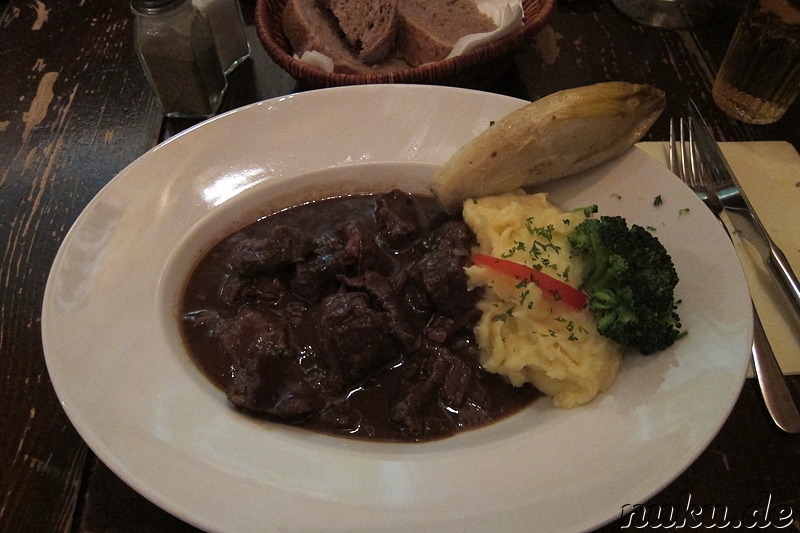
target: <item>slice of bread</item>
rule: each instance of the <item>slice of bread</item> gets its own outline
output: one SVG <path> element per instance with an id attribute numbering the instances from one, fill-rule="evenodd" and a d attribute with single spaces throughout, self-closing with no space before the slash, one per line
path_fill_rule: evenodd
<path id="1" fill-rule="evenodd" d="M 398 49 L 407 62 L 413 66 L 417 66 L 446 58 L 457 41 L 465 35 L 488 32 L 496 29 L 495 23 L 478 9 L 474 0 L 452 0 L 442 1 L 420 0 L 400 0 L 398 8 L 400 23 L 397 38 Z"/>
<path id="2" fill-rule="evenodd" d="M 338 21 L 338 25 L 349 44 L 359 50 L 359 59 L 369 65 L 379 63 L 388 57 L 394 49 L 398 23 L 398 0 L 326 0 L 330 9 Z"/>
<path id="3" fill-rule="evenodd" d="M 299 55 L 307 51 L 317 51 L 331 58 L 335 65 L 356 67 L 359 63 L 357 56 L 351 52 L 339 36 L 337 23 L 334 17 L 321 7 L 320 3 L 316 0 L 289 0 L 282 13 L 282 23 L 284 31 L 295 53 Z"/>
<path id="4" fill-rule="evenodd" d="M 284 32 L 297 56 L 307 51 L 315 51 L 325 55 L 333 61 L 335 72 L 362 74 L 377 72 L 397 70 L 408 67 L 407 63 L 391 58 L 378 65 L 370 66 L 361 61 L 356 52 L 350 48 L 341 36 L 337 20 L 324 6 L 321 0 L 289 0 L 282 13 L 282 21 Z"/>

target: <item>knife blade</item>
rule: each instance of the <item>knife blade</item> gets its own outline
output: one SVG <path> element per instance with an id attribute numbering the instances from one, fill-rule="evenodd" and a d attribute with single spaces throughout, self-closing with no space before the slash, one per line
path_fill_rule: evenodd
<path id="1" fill-rule="evenodd" d="M 752 360 L 759 386 L 768 411 L 776 425 L 784 431 L 791 434 L 800 433 L 800 413 L 788 389 L 781 369 L 776 359 L 754 304 L 751 299 L 754 328 L 754 334 L 751 349 Z M 694 118 L 690 116 L 689 127 L 689 145 L 695 149 L 689 152 L 689 163 L 695 176 L 699 176 L 707 195 L 706 203 L 722 224 L 738 254 L 743 253 L 744 245 L 738 231 L 733 224 L 708 174 L 702 170 L 711 165 L 709 152 L 703 151 L 695 143 L 694 135 L 696 126 L 703 124 L 695 122 Z M 699 157 L 701 165 L 697 165 L 695 156 Z"/>
<path id="2" fill-rule="evenodd" d="M 687 104 L 688 116 L 694 123 L 694 135 L 698 153 L 702 158 L 706 170 L 714 175 L 715 181 L 726 180 L 739 192 L 743 201 L 741 208 L 754 225 L 760 238 L 768 251 L 768 260 L 794 306 L 796 313 L 800 316 L 800 282 L 794 273 L 784 253 L 772 239 L 750 203 L 737 178 L 712 135 L 710 129 L 700 113 L 694 102 L 690 99 Z"/>

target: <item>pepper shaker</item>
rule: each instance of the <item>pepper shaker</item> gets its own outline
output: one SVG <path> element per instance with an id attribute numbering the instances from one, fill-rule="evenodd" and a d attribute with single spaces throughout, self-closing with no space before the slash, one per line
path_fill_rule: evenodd
<path id="1" fill-rule="evenodd" d="M 131 0 L 131 9 L 135 15 L 134 26 L 135 46 L 146 75 L 166 117 L 208 117 L 217 112 L 227 85 L 208 18 L 204 13 L 193 6 L 190 0 Z"/>
<path id="2" fill-rule="evenodd" d="M 193 0 L 194 5 L 208 16 L 209 21 L 218 51 L 222 68 L 226 75 L 232 71 L 250 55 L 250 47 L 245 32 L 239 0 Z"/>

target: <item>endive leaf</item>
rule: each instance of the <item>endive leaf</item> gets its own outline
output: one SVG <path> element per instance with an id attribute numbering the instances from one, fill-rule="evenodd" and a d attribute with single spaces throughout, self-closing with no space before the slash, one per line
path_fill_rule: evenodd
<path id="1" fill-rule="evenodd" d="M 593 167 L 626 151 L 646 133 L 664 109 L 665 97 L 663 92 L 651 86 L 619 82 L 607 82 L 557 92 L 529 104 L 507 115 L 457 151 L 434 175 L 430 188 L 447 212 L 459 212 L 465 199 L 509 192 L 518 188 L 528 188 Z"/>

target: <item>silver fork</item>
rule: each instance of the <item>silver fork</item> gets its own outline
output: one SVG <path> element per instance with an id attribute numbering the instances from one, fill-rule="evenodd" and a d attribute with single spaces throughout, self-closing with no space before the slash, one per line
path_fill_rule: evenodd
<path id="1" fill-rule="evenodd" d="M 755 371 L 766 406 L 777 426 L 788 433 L 800 433 L 800 415 L 786 385 L 785 380 L 765 333 L 759 316 L 751 300 L 754 323 L 754 336 L 751 351 Z M 743 249 L 741 239 L 733 227 L 720 199 L 717 195 L 711 179 L 699 163 L 693 138 L 691 121 L 680 118 L 677 132 L 673 119 L 670 122 L 669 164 L 671 170 L 697 194 L 721 222 L 736 249 Z"/>
<path id="2" fill-rule="evenodd" d="M 742 198 L 736 193 L 732 193 L 725 188 L 721 194 L 725 197 L 726 201 L 713 206 L 709 205 L 709 200 L 705 185 L 701 178 L 700 162 L 695 152 L 692 130 L 690 126 L 691 119 L 680 118 L 676 129 L 674 120 L 670 118 L 669 166 L 671 171 L 689 186 L 715 213 L 725 205 L 731 204 L 736 207 Z M 705 173 L 705 178 L 712 177 L 714 190 L 719 190 L 730 184 L 723 181 L 717 181 L 717 176 Z M 692 150 L 687 149 L 691 146 Z"/>

